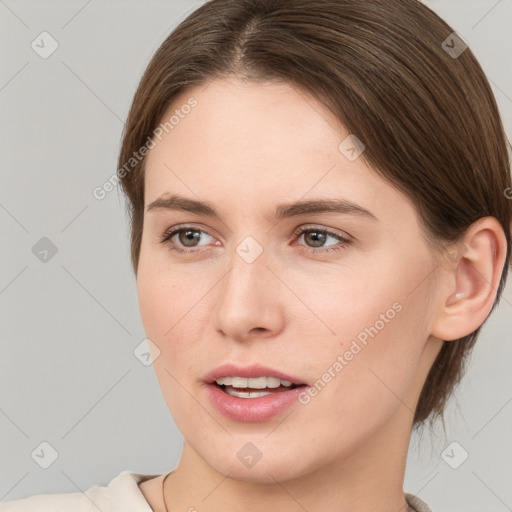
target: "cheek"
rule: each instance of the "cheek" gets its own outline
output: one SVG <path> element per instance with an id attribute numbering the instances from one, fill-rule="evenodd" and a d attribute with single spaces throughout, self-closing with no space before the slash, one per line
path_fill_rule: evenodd
<path id="1" fill-rule="evenodd" d="M 165 284 L 162 280 L 155 279 L 153 273 L 139 270 L 137 285 L 140 315 L 147 337 L 151 339 L 156 345 L 161 345 L 162 339 L 167 329 L 169 329 L 172 318 L 171 304 L 168 297 L 168 291 Z"/>
<path id="2" fill-rule="evenodd" d="M 424 296 L 425 290 L 420 286 L 413 294 L 414 279 L 408 278 L 405 271 L 400 280 L 388 272 L 377 275 L 367 274 L 353 275 L 336 283 L 319 281 L 315 292 L 305 286 L 298 292 L 307 298 L 307 303 L 323 322 L 313 318 L 301 337 L 303 343 L 294 351 L 298 360 L 308 361 L 315 380 L 316 396 L 311 398 L 311 405 L 319 410 L 328 406 L 332 413 L 326 421 L 341 422 L 347 427 L 354 424 L 356 418 L 363 419 L 367 418 L 376 423 L 389 416 L 401 403 L 414 379 L 428 335 L 428 313 Z M 406 404 L 410 409 L 414 409 L 414 404 Z"/>
<path id="3" fill-rule="evenodd" d="M 193 330 L 199 325 L 197 313 L 189 304 L 189 297 L 185 293 L 185 285 L 180 285 L 158 270 L 141 262 L 138 274 L 137 285 L 140 314 L 146 335 L 157 348 L 153 349 L 159 356 L 153 358 L 153 366 L 163 397 L 172 416 L 178 426 L 186 424 L 186 419 L 198 413 L 193 410 L 195 403 L 187 392 L 192 391 L 189 380 L 191 375 L 197 373 L 194 368 L 200 354 L 197 354 L 197 348 L 190 340 L 200 335 Z"/>
<path id="4" fill-rule="evenodd" d="M 174 269 L 169 266 L 169 262 L 164 259 L 164 255 L 150 249 L 144 241 L 141 248 L 137 280 L 137 290 L 140 314 L 147 336 L 156 343 L 163 344 L 164 339 L 171 335 L 174 326 L 180 317 L 186 313 L 188 298 L 186 294 L 186 280 L 180 276 L 184 273 L 178 268 Z M 193 288 L 190 281 L 189 290 Z"/>
<path id="5" fill-rule="evenodd" d="M 160 352 L 154 366 L 158 376 L 166 380 L 172 379 L 170 373 L 183 381 L 192 365 L 196 364 L 201 354 L 200 340 L 204 337 L 201 333 L 205 326 L 207 300 L 204 296 L 208 290 L 208 282 L 199 280 L 196 272 L 190 272 L 181 268 L 161 268 L 157 265 L 147 264 L 142 256 L 138 271 L 137 287 L 140 315 L 146 335 L 158 348 Z M 146 261 L 154 261 L 150 258 Z"/>

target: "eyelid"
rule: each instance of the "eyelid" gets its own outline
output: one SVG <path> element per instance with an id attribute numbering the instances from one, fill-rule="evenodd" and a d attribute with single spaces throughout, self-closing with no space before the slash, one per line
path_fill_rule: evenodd
<path id="1" fill-rule="evenodd" d="M 299 235 L 306 231 L 313 231 L 324 232 L 332 236 L 349 241 L 353 241 L 356 239 L 350 235 L 346 231 L 337 230 L 333 228 L 329 228 L 316 224 L 303 224 L 294 231 L 294 235 Z"/>

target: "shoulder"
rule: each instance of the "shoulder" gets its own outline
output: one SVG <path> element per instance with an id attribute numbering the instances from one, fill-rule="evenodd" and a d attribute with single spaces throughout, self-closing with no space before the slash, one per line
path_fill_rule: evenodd
<path id="1" fill-rule="evenodd" d="M 138 484 L 147 480 L 160 476 L 123 471 L 105 486 L 95 485 L 83 492 L 77 492 L 46 494 L 40 494 L 0 504 L 0 512 L 97 512 L 101 510 L 116 512 L 153 512 L 140 489 Z"/>
<path id="2" fill-rule="evenodd" d="M 61 494 L 40 494 L 0 504 L 0 512 L 58 512 L 62 511 L 89 512 L 92 510 L 90 501 L 81 493 L 65 493 Z"/>

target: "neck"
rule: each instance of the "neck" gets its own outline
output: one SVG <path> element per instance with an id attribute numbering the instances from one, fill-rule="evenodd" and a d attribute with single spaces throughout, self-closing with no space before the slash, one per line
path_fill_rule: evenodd
<path id="1" fill-rule="evenodd" d="M 278 468 L 259 468 L 267 482 L 244 481 L 233 478 L 232 471 L 226 471 L 227 475 L 220 473 L 198 455 L 192 447 L 185 443 L 179 464 L 165 482 L 165 496 L 168 512 L 203 510 L 218 512 L 233 508 L 233 503 L 237 504 L 237 509 L 249 512 L 265 512 L 271 509 L 275 512 L 295 510 L 300 511 L 334 510 L 338 512 L 390 512 L 407 512 L 411 510 L 406 504 L 403 491 L 405 468 L 412 423 L 411 412 L 401 405 L 385 427 L 376 433 L 361 446 L 353 447 L 350 453 L 328 464 L 318 461 L 318 467 L 305 474 L 299 474 L 296 478 L 280 481 L 270 475 L 278 472 Z"/>

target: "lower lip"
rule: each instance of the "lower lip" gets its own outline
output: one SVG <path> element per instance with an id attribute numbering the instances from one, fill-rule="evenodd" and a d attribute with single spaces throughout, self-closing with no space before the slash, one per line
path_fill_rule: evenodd
<path id="1" fill-rule="evenodd" d="M 243 398 L 232 396 L 224 392 L 220 387 L 215 384 L 207 384 L 207 387 L 210 400 L 215 408 L 226 417 L 234 420 L 248 422 L 259 422 L 268 420 L 280 414 L 297 401 L 300 393 L 305 389 L 305 385 L 298 386 L 290 390 L 277 392 L 256 398 Z"/>

